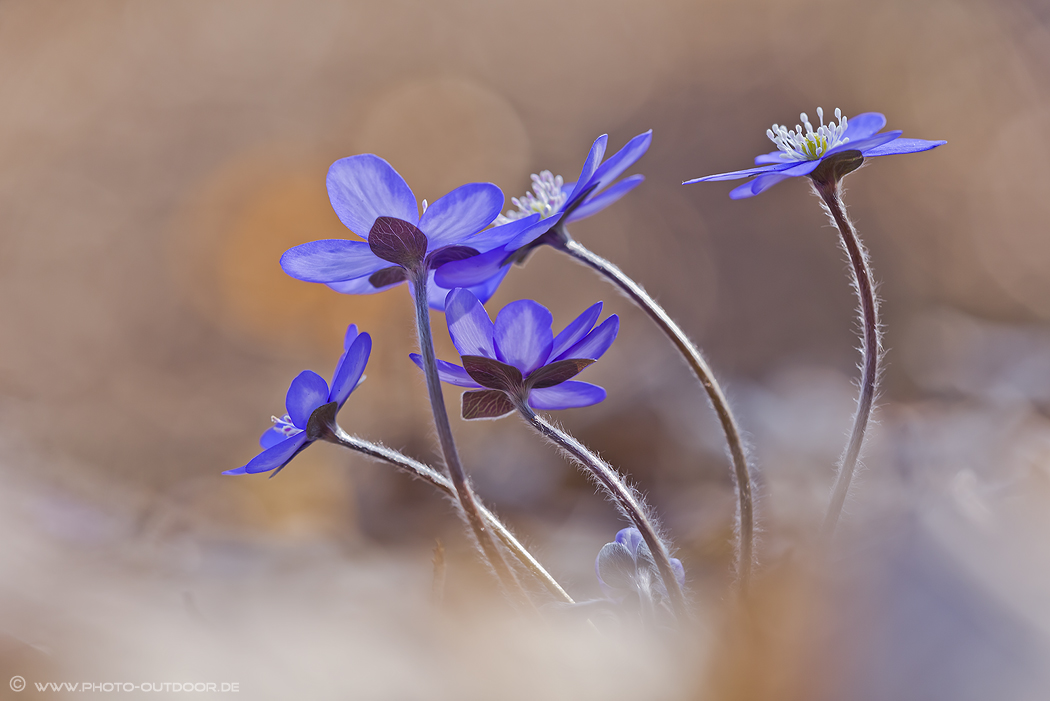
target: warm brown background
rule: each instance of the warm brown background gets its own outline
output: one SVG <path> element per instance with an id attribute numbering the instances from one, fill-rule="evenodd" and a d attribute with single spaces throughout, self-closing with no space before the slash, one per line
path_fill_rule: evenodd
<path id="1" fill-rule="evenodd" d="M 1038 698 L 1048 643 L 1046 511 L 1050 496 L 1050 83 L 1050 10 L 1039 0 L 576 2 L 7 2 L 0 3 L 0 508 L 0 696 L 11 673 L 36 681 L 240 681 L 243 698 L 657 698 L 712 692 L 710 698 Z M 346 323 L 355 322 L 375 339 L 367 380 L 340 415 L 345 428 L 427 460 L 436 457 L 422 382 L 407 357 L 414 344 L 407 291 L 352 298 L 285 277 L 276 261 L 290 245 L 346 234 L 327 202 L 324 175 L 333 159 L 365 151 L 383 155 L 430 201 L 463 182 L 488 179 L 516 197 L 541 168 L 574 178 L 592 140 L 607 131 L 611 151 L 650 127 L 654 145 L 636 168 L 648 181 L 615 207 L 574 227 L 576 237 L 644 283 L 707 351 L 747 428 L 762 489 L 764 586 L 759 618 L 776 624 L 751 639 L 725 618 L 733 499 L 717 426 L 686 370 L 648 323 L 603 282 L 546 249 L 511 274 L 489 309 L 528 295 L 551 307 L 560 326 L 599 298 L 624 321 L 618 342 L 585 378 L 609 388 L 606 404 L 559 415 L 566 426 L 636 478 L 681 548 L 701 618 L 679 658 L 571 627 L 556 634 L 470 616 L 471 560 L 449 506 L 424 487 L 328 446 L 313 446 L 276 480 L 218 474 L 249 459 L 294 374 L 307 367 L 329 377 Z M 816 108 L 883 112 L 906 136 L 949 140 L 932 153 L 880 159 L 849 179 L 848 200 L 881 281 L 888 359 L 880 417 L 845 525 L 838 578 L 797 565 L 822 512 L 854 402 L 854 302 L 834 233 L 803 180 L 783 183 L 754 200 L 730 202 L 727 184 L 679 185 L 687 178 L 744 167 L 770 146 L 763 131 Z M 598 596 L 592 558 L 620 526 L 610 506 L 517 420 L 454 425 L 479 489 L 579 598 Z M 428 609 L 433 538 L 448 544 L 453 621 Z M 440 315 L 433 317 L 444 357 L 452 358 Z M 473 656 L 485 673 L 471 677 L 461 656 Z"/>

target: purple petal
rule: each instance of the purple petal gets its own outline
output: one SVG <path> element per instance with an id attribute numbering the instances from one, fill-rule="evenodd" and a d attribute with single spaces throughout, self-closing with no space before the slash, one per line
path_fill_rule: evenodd
<path id="1" fill-rule="evenodd" d="M 652 129 L 633 138 L 622 148 L 603 163 L 594 173 L 593 180 L 598 183 L 597 188 L 592 192 L 597 193 L 607 187 L 628 168 L 636 162 L 648 149 L 652 140 Z"/>
<path id="2" fill-rule="evenodd" d="M 784 152 L 780 150 L 760 155 L 755 158 L 755 165 L 782 164 L 792 163 L 797 161 Z"/>
<path id="3" fill-rule="evenodd" d="M 644 539 L 637 527 L 627 527 L 619 531 L 615 538 L 615 542 L 623 544 L 627 547 L 633 558 L 637 557 L 639 547 L 644 543 Z"/>
<path id="4" fill-rule="evenodd" d="M 831 149 L 825 154 L 825 158 L 836 153 L 853 150 L 859 151 L 863 154 L 868 150 L 899 138 L 902 132 L 898 130 L 877 134 L 866 139 L 848 142 Z"/>
<path id="5" fill-rule="evenodd" d="M 496 274 L 479 284 L 465 287 L 483 303 L 487 302 L 492 296 L 511 268 L 507 265 L 499 269 Z M 429 277 L 428 302 L 430 308 L 437 311 L 444 311 L 447 296 L 452 288 L 443 287 L 436 284 L 434 271 L 430 271 Z"/>
<path id="6" fill-rule="evenodd" d="M 330 239 L 311 242 L 294 247 L 283 254 L 280 260 L 281 266 L 287 274 L 302 281 L 328 283 L 349 280 L 367 276 L 387 265 L 373 254 L 367 243 L 342 239 Z"/>
<path id="7" fill-rule="evenodd" d="M 501 247 L 491 251 L 469 258 L 445 264 L 436 270 L 435 281 L 440 287 L 451 289 L 458 287 L 467 287 L 482 283 L 498 273 L 503 266 L 502 263 L 509 253 Z"/>
<path id="8" fill-rule="evenodd" d="M 430 243 L 429 250 L 434 250 L 442 246 L 456 244 L 473 245 L 462 240 L 482 230 L 492 222 L 501 211 L 504 201 L 503 193 L 498 187 L 490 183 L 471 183 L 459 187 L 440 198 L 430 205 L 419 220 L 419 227 L 426 235 Z"/>
<path id="9" fill-rule="evenodd" d="M 289 438 L 265 450 L 254 458 L 243 468 L 245 474 L 253 474 L 270 471 L 282 468 L 299 452 L 309 444 L 306 433 L 303 432 Z M 238 474 L 235 470 L 225 474 Z"/>
<path id="10" fill-rule="evenodd" d="M 545 307 L 531 300 L 520 300 L 506 305 L 496 317 L 494 338 L 497 358 L 506 363 L 513 365 L 524 374 L 528 374 L 545 363 L 549 356 L 553 343 L 553 335 L 551 327 L 553 317 Z"/>
<path id="11" fill-rule="evenodd" d="M 262 448 L 269 448 L 289 438 L 289 434 L 288 434 L 274 426 L 264 432 L 261 436 L 259 441 Z"/>
<path id="12" fill-rule="evenodd" d="M 675 558 L 670 558 L 670 564 L 675 574 L 675 577 L 680 586 L 685 586 L 685 574 L 684 567 L 679 559 Z"/>
<path id="13" fill-rule="evenodd" d="M 461 288 L 457 288 L 447 295 L 445 306 L 445 312 L 448 329 L 454 345 L 461 355 L 477 355 L 490 358 L 497 358 L 494 343 L 494 326 L 482 304 L 471 291 Z"/>
<path id="14" fill-rule="evenodd" d="M 342 356 L 333 376 L 332 385 L 328 400 L 330 402 L 336 402 L 340 408 L 349 396 L 358 385 L 368 361 L 372 345 L 370 334 L 364 333 L 357 336 L 353 343 Z"/>
<path id="15" fill-rule="evenodd" d="M 868 138 L 878 132 L 886 126 L 886 119 L 883 114 L 874 112 L 869 112 L 856 115 L 855 117 L 847 117 L 847 128 L 842 137 L 848 138 L 852 141 L 856 141 Z"/>
<path id="16" fill-rule="evenodd" d="M 780 173 L 768 173 L 733 189 L 729 194 L 730 198 L 735 200 L 754 196 L 791 176 Z"/>
<path id="17" fill-rule="evenodd" d="M 783 170 L 791 164 L 783 164 L 781 165 L 769 165 L 707 176 L 684 181 L 683 184 L 690 184 L 700 182 L 707 182 L 733 180 Z"/>
<path id="18" fill-rule="evenodd" d="M 356 234 L 366 238 L 371 230 L 377 217 L 384 216 L 395 217 L 416 225 L 419 220 L 418 209 L 413 193 L 404 180 L 385 160 L 372 154 L 363 154 L 338 160 L 330 167 L 327 177 L 327 186 L 332 206 L 342 223 Z"/>
<path id="19" fill-rule="evenodd" d="M 929 150 L 938 146 L 948 143 L 942 140 L 935 140 L 931 141 L 927 140 L 906 138 L 899 138 L 886 144 L 867 149 L 864 153 L 865 158 L 886 155 L 895 155 L 919 152 Z"/>
<path id="20" fill-rule="evenodd" d="M 344 351 L 349 349 L 354 340 L 359 336 L 359 331 L 356 324 L 350 324 L 344 338 Z"/>
<path id="21" fill-rule="evenodd" d="M 305 430 L 311 414 L 319 407 L 329 402 L 329 388 L 324 379 L 312 371 L 302 371 L 293 381 L 286 396 L 286 407 L 293 424 L 298 428 Z"/>
<path id="22" fill-rule="evenodd" d="M 470 377 L 463 367 L 438 359 L 436 361 L 439 377 L 442 381 L 456 386 L 472 388 L 480 388 L 481 386 Z M 422 358 L 420 354 L 416 353 L 412 353 L 409 358 L 423 371 Z"/>
<path id="23" fill-rule="evenodd" d="M 608 207 L 644 181 L 644 175 L 634 175 L 617 183 L 596 197 L 589 198 L 584 204 L 575 209 L 567 218 L 567 224 L 590 216 Z"/>
<path id="24" fill-rule="evenodd" d="M 378 288 L 374 286 L 367 276 L 356 279 L 342 282 L 328 283 L 328 286 L 335 291 L 345 294 L 374 294 L 386 290 L 403 283 L 403 280 Z"/>
<path id="25" fill-rule="evenodd" d="M 465 239 L 464 244 L 483 252 L 489 251 L 497 248 L 505 248 L 512 250 L 511 243 L 518 241 L 529 242 L 546 232 L 557 219 L 557 216 L 549 217 L 545 221 L 541 221 L 539 214 L 534 214 L 489 229 Z M 513 248 L 519 247 L 522 243 L 516 243 Z"/>
<path id="26" fill-rule="evenodd" d="M 604 303 L 598 302 L 590 307 L 564 328 L 554 339 L 551 354 L 552 359 L 560 359 L 560 354 L 579 341 L 592 329 L 600 314 Z"/>
<path id="27" fill-rule="evenodd" d="M 635 588 L 636 566 L 634 555 L 627 546 L 620 542 L 612 542 L 603 546 L 596 559 L 595 568 L 597 579 L 608 597 L 627 591 L 631 591 Z"/>
<path id="28" fill-rule="evenodd" d="M 584 358 L 597 360 L 606 352 L 618 334 L 619 326 L 618 316 L 614 314 L 609 317 L 601 324 L 580 341 L 561 354 L 555 359 Z"/>
<path id="29" fill-rule="evenodd" d="M 588 383 L 571 380 L 549 388 L 533 389 L 530 393 L 528 402 L 531 407 L 538 410 L 557 410 L 588 406 L 599 403 L 605 399 L 607 395 L 606 391 L 599 386 Z"/>
<path id="30" fill-rule="evenodd" d="M 583 167 L 581 171 L 581 174 L 566 201 L 566 206 L 572 203 L 574 199 L 578 196 L 591 185 L 591 180 L 600 163 L 605 153 L 608 136 L 603 134 L 593 143 Z"/>

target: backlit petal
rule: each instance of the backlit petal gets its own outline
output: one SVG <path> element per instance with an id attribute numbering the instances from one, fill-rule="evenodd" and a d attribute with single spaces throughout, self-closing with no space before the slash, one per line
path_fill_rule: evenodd
<path id="1" fill-rule="evenodd" d="M 461 355 L 476 355 L 496 359 L 494 343 L 494 326 L 482 304 L 473 293 L 468 290 L 460 288 L 450 292 L 446 299 L 445 313 L 450 335 L 455 346 Z"/>
<path id="2" fill-rule="evenodd" d="M 531 407 L 538 410 L 557 410 L 588 406 L 599 403 L 605 399 L 608 394 L 602 387 L 588 383 L 571 380 L 549 388 L 533 389 L 530 393 L 528 402 Z"/>
<path id="3" fill-rule="evenodd" d="M 490 183 L 471 183 L 459 187 L 430 204 L 419 220 L 419 229 L 425 233 L 429 242 L 428 250 L 432 251 L 446 245 L 457 244 L 472 245 L 463 240 L 487 227 L 501 211 L 504 201 L 503 193 L 498 187 Z"/>
<path id="4" fill-rule="evenodd" d="M 300 373 L 292 382 L 286 397 L 286 407 L 289 416 L 296 427 L 305 430 L 311 414 L 319 407 L 329 402 L 329 389 L 326 381 L 315 372 L 307 370 Z"/>
<path id="5" fill-rule="evenodd" d="M 327 177 L 327 186 L 332 206 L 342 223 L 356 234 L 366 238 L 371 230 L 377 217 L 384 216 L 395 217 L 409 222 L 414 225 L 419 221 L 418 209 L 413 193 L 402 177 L 383 159 L 372 154 L 363 154 L 337 160 L 329 169 Z"/>
<path id="6" fill-rule="evenodd" d="M 553 344 L 552 315 L 545 307 L 531 300 L 519 300 L 506 305 L 497 316 L 494 335 L 497 358 L 521 370 L 523 374 L 528 374 L 547 361 Z"/>
<path id="7" fill-rule="evenodd" d="M 389 264 L 376 257 L 366 242 L 354 241 L 342 239 L 329 239 L 316 241 L 296 246 L 284 253 L 280 260 L 281 267 L 289 275 L 301 281 L 328 283 L 350 280 L 367 276 Z"/>

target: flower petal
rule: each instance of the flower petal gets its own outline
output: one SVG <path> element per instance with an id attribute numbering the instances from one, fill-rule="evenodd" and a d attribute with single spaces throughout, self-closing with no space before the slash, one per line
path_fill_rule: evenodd
<path id="1" fill-rule="evenodd" d="M 259 441 L 262 448 L 269 448 L 289 438 L 289 434 L 288 434 L 274 426 L 265 431 L 261 436 Z"/>
<path id="2" fill-rule="evenodd" d="M 859 151 L 863 154 L 868 150 L 894 140 L 900 137 L 903 132 L 896 130 L 877 134 L 862 140 L 852 141 L 838 146 L 829 150 L 825 157 L 845 151 L 855 150 Z"/>
<path id="3" fill-rule="evenodd" d="M 496 186 L 490 183 L 469 183 L 453 190 L 430 205 L 419 220 L 419 227 L 426 235 L 430 243 L 429 251 L 446 245 L 457 244 L 472 245 L 463 240 L 480 231 L 490 224 L 502 210 L 504 199 L 502 191 Z"/>
<path id="4" fill-rule="evenodd" d="M 331 289 L 344 294 L 373 294 L 381 292 L 403 283 L 404 279 L 398 281 L 378 288 L 374 286 L 368 277 L 363 277 L 352 280 L 330 283 L 328 285 Z"/>
<path id="5" fill-rule="evenodd" d="M 644 181 L 644 175 L 635 175 L 624 179 L 596 197 L 589 198 L 586 202 L 574 210 L 567 218 L 566 223 L 570 223 L 590 216 L 608 207 Z"/>
<path id="6" fill-rule="evenodd" d="M 608 394 L 602 387 L 588 383 L 571 380 L 549 388 L 533 389 L 530 393 L 528 402 L 531 407 L 538 410 L 557 410 L 588 406 L 599 403 L 605 399 Z"/>
<path id="7" fill-rule="evenodd" d="M 618 316 L 613 314 L 585 337 L 555 359 L 559 360 L 573 358 L 583 358 L 596 360 L 602 356 L 608 349 L 617 336 L 619 328 L 619 321 Z"/>
<path id="8" fill-rule="evenodd" d="M 776 171 L 785 169 L 791 164 L 782 164 L 780 165 L 769 165 L 751 168 L 707 176 L 684 181 L 683 184 L 690 184 L 700 182 L 705 182 L 734 180 Z"/>
<path id="9" fill-rule="evenodd" d="M 292 382 L 286 397 L 286 407 L 293 424 L 298 428 L 305 430 L 311 414 L 319 407 L 329 402 L 329 389 L 326 381 L 315 372 L 307 370 L 300 373 Z"/>
<path id="10" fill-rule="evenodd" d="M 552 315 L 546 308 L 534 301 L 525 299 L 513 302 L 505 306 L 497 315 L 494 334 L 496 357 L 503 362 L 513 365 L 525 375 L 547 362 L 553 343 Z"/>
<path id="11" fill-rule="evenodd" d="M 561 331 L 554 339 L 551 354 L 552 359 L 560 359 L 560 354 L 579 341 L 592 329 L 600 314 L 604 303 L 598 302 L 587 309 Z"/>
<path id="12" fill-rule="evenodd" d="M 281 267 L 289 275 L 301 281 L 328 283 L 349 280 L 367 276 L 388 265 L 373 254 L 367 243 L 342 239 L 330 239 L 316 241 L 293 247 L 284 253 L 280 260 Z"/>
<path id="13" fill-rule="evenodd" d="M 606 148 L 608 136 L 603 134 L 594 141 L 586 159 L 580 175 L 565 203 L 567 208 L 575 199 L 592 184 L 591 180 L 603 158 Z"/>
<path id="14" fill-rule="evenodd" d="M 492 297 L 496 290 L 510 270 L 510 265 L 501 267 L 494 275 L 479 284 L 466 287 L 480 302 L 485 303 Z M 445 304 L 450 288 L 437 285 L 435 281 L 434 271 L 431 270 L 429 279 L 428 302 L 430 308 L 439 311 L 445 311 Z"/>
<path id="15" fill-rule="evenodd" d="M 263 451 L 243 467 L 244 473 L 253 474 L 275 470 L 283 467 L 309 443 L 306 433 L 304 432 L 295 435 Z M 223 474 L 239 474 L 235 470 Z"/>
<path id="16" fill-rule="evenodd" d="M 336 213 L 345 226 L 363 238 L 367 237 L 373 226 L 376 218 L 382 216 L 396 217 L 415 225 L 419 220 L 418 209 L 413 193 L 402 177 L 383 159 L 372 154 L 362 154 L 336 161 L 329 169 L 326 181 L 331 203 Z"/>
<path id="17" fill-rule="evenodd" d="M 886 123 L 886 119 L 883 114 L 874 112 L 860 113 L 854 117 L 847 117 L 847 128 L 843 136 L 851 141 L 857 141 L 865 139 L 875 134 L 885 127 Z"/>
<path id="18" fill-rule="evenodd" d="M 543 234 L 555 223 L 560 215 L 555 215 L 541 221 L 540 214 L 536 213 L 486 230 L 465 239 L 464 244 L 483 252 L 499 248 L 504 248 L 511 250 L 531 241 Z"/>
<path id="19" fill-rule="evenodd" d="M 819 164 L 819 160 L 805 162 L 798 166 L 778 172 L 766 173 L 743 185 L 737 187 L 729 193 L 730 199 L 742 199 L 756 195 L 784 180 L 794 176 L 806 175 L 814 170 Z"/>
<path id="20" fill-rule="evenodd" d="M 372 341 L 368 333 L 362 333 L 356 337 L 350 348 L 345 351 L 333 375 L 332 385 L 328 400 L 330 402 L 336 402 L 340 408 L 358 385 L 368 361 L 372 345 Z"/>
<path id="21" fill-rule="evenodd" d="M 905 138 L 899 138 L 885 144 L 868 149 L 864 154 L 865 158 L 879 156 L 904 154 L 925 151 L 947 143 L 946 141 L 940 140 L 928 140 Z"/>
<path id="22" fill-rule="evenodd" d="M 494 345 L 494 326 L 482 304 L 473 293 L 466 289 L 458 288 L 447 295 L 445 306 L 445 312 L 448 329 L 454 345 L 461 355 L 476 355 L 492 358 L 497 357 Z"/>
<path id="23" fill-rule="evenodd" d="M 352 344 L 359 334 L 359 331 L 356 324 L 350 324 L 344 337 L 344 351 L 349 349 Z"/>
<path id="24" fill-rule="evenodd" d="M 504 248 L 499 248 L 473 257 L 447 263 L 436 270 L 435 277 L 435 282 L 441 287 L 452 289 L 456 287 L 466 287 L 482 283 L 498 273 L 508 253 Z"/>
<path id="25" fill-rule="evenodd" d="M 600 584 L 607 595 L 612 595 L 627 591 L 633 591 L 635 583 L 636 566 L 634 556 L 626 545 L 620 542 L 612 542 L 604 545 L 597 556 L 595 565 L 596 575 Z"/>
<path id="26" fill-rule="evenodd" d="M 627 144 L 598 167 L 592 179 L 598 183 L 594 193 L 600 192 L 607 187 L 628 168 L 636 162 L 649 149 L 652 139 L 652 129 L 632 138 Z"/>
<path id="27" fill-rule="evenodd" d="M 798 159 L 794 159 L 784 152 L 779 150 L 760 155 L 755 158 L 755 165 L 776 164 L 796 163 Z"/>
<path id="28" fill-rule="evenodd" d="M 436 358 L 436 360 L 439 378 L 444 382 L 457 386 L 472 388 L 480 388 L 481 386 L 470 377 L 463 367 Z M 423 369 L 422 358 L 420 354 L 416 353 L 412 353 L 409 357 L 421 370 Z"/>

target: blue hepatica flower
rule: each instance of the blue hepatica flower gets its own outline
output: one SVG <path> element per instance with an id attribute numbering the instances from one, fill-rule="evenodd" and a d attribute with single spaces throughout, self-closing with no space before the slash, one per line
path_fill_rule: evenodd
<path id="1" fill-rule="evenodd" d="M 902 131 L 879 132 L 887 124 L 884 114 L 871 112 L 849 119 L 837 108 L 834 113 L 839 122 L 831 121 L 825 126 L 822 107 L 816 110 L 821 125 L 815 129 L 804 112 L 800 115 L 802 124 L 791 130 L 775 123 L 766 133 L 779 150 L 755 157 L 756 167 L 688 180 L 684 184 L 709 181 L 735 180 L 750 177 L 754 179 L 732 190 L 729 197 L 736 199 L 751 197 L 790 177 L 809 176 L 829 157 L 853 151 L 859 152 L 862 158 L 925 151 L 947 143 L 942 141 L 902 138 Z M 859 160 L 852 168 L 859 167 Z"/>
<path id="2" fill-rule="evenodd" d="M 292 382 L 286 397 L 287 414 L 280 418 L 273 417 L 274 426 L 263 433 L 260 443 L 264 450 L 244 466 L 222 473 L 228 475 L 249 474 L 273 471 L 277 473 L 300 452 L 316 439 L 308 434 L 307 428 L 311 417 L 315 411 L 321 407 L 334 402 L 338 411 L 359 383 L 368 360 L 371 348 L 371 339 L 368 333 L 359 333 L 356 325 L 351 325 L 347 331 L 344 342 L 344 351 L 337 364 L 330 389 L 323 378 L 311 371 L 303 371 Z"/>
<path id="3" fill-rule="evenodd" d="M 603 591 L 609 598 L 619 601 L 638 596 L 645 600 L 667 598 L 667 593 L 659 575 L 659 571 L 651 553 L 638 528 L 630 527 L 618 532 L 614 541 L 603 546 L 596 559 L 596 574 Z M 685 586 L 685 574 L 681 561 L 671 557 L 670 562 L 680 586 Z"/>
<path id="4" fill-rule="evenodd" d="M 562 178 L 547 171 L 532 175 L 533 190 L 522 197 L 511 199 L 516 208 L 497 218 L 495 224 L 505 226 L 537 215 L 541 217 L 499 248 L 468 260 L 457 261 L 441 268 L 436 277 L 438 284 L 444 287 L 471 286 L 505 276 L 510 263 L 523 260 L 531 250 L 545 243 L 557 243 L 557 239 L 544 235 L 569 223 L 594 215 L 608 207 L 644 181 L 644 175 L 633 175 L 613 184 L 619 176 L 645 154 L 652 141 L 652 130 L 633 137 L 621 150 L 603 162 L 608 137 L 604 134 L 593 142 L 578 180 L 566 184 Z"/>
<path id="5" fill-rule="evenodd" d="M 323 283 L 337 291 L 348 294 L 369 294 L 382 291 L 426 272 L 432 284 L 434 271 L 444 264 L 499 248 L 540 220 L 539 214 L 484 231 L 499 215 L 505 198 L 497 186 L 489 183 L 471 183 L 455 189 L 428 206 L 424 199 L 421 215 L 414 195 L 402 176 L 383 159 L 372 154 L 362 154 L 338 160 L 329 169 L 326 183 L 333 208 L 347 229 L 367 240 L 332 239 L 316 241 L 294 247 L 281 256 L 281 265 L 285 272 L 299 280 Z M 473 291 L 485 301 L 491 296 L 502 279 L 501 275 L 475 287 Z M 449 289 L 436 289 L 429 283 L 431 308 L 441 309 Z"/>
<path id="6" fill-rule="evenodd" d="M 447 297 L 445 313 L 451 338 L 465 365 L 461 366 L 438 360 L 439 377 L 447 383 L 472 389 L 463 395 L 463 417 L 467 419 L 497 418 L 516 410 L 512 398 L 527 402 L 533 409 L 556 410 L 593 405 L 606 399 L 605 389 L 595 385 L 570 379 L 603 355 L 618 334 L 619 318 L 613 314 L 595 328 L 602 309 L 600 302 L 590 307 L 556 336 L 552 332 L 552 315 L 545 307 L 531 300 L 520 300 L 507 305 L 498 314 L 494 324 L 479 300 L 468 289 L 455 289 Z M 421 356 L 412 353 L 411 359 L 421 367 Z"/>

